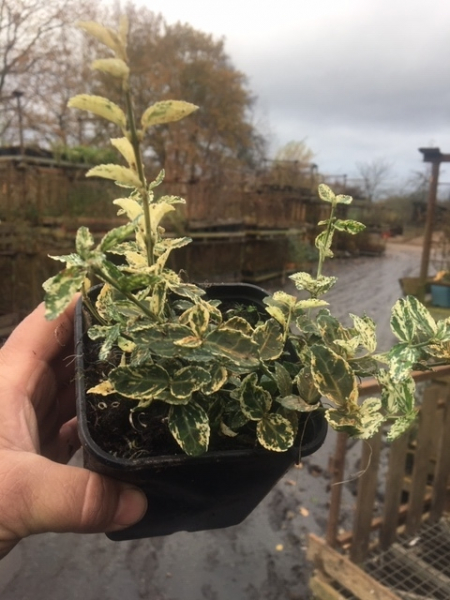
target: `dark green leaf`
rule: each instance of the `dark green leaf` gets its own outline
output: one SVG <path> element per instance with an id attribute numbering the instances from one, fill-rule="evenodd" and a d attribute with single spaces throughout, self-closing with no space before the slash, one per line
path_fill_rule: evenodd
<path id="1" fill-rule="evenodd" d="M 157 365 L 144 365 L 137 367 L 118 367 L 112 370 L 109 375 L 109 379 L 118 393 L 128 398 L 151 400 L 161 391 L 169 387 L 169 376 L 166 370 Z"/>
<path id="2" fill-rule="evenodd" d="M 303 399 L 299 396 L 293 395 L 292 394 L 287 396 L 275 399 L 284 407 L 290 410 L 301 412 L 311 412 L 317 409 L 320 405 L 319 403 L 313 404 L 309 404 Z"/>
<path id="3" fill-rule="evenodd" d="M 289 449 L 294 444 L 294 428 L 289 420 L 285 418 L 280 414 L 274 413 L 268 413 L 257 425 L 257 435 L 259 443 L 268 450 L 279 452 L 283 452 Z"/>
<path id="4" fill-rule="evenodd" d="M 259 352 L 260 358 L 264 361 L 275 360 L 282 354 L 284 347 L 284 337 L 280 326 L 275 319 L 269 319 L 263 324 L 257 327 L 253 335 L 253 339 L 259 348 Z"/>
<path id="5" fill-rule="evenodd" d="M 193 392 L 198 390 L 211 382 L 211 376 L 207 370 L 199 366 L 191 365 L 178 370 L 173 376 L 170 383 L 170 390 L 173 395 L 178 398 L 190 398 Z"/>
<path id="6" fill-rule="evenodd" d="M 204 342 L 204 348 L 216 357 L 223 357 L 244 368 L 250 368 L 258 366 L 259 362 L 258 353 L 258 347 L 252 339 L 239 331 L 229 329 L 222 327 L 208 334 Z"/>
<path id="7" fill-rule="evenodd" d="M 269 393 L 257 384 L 257 375 L 253 372 L 243 380 L 239 393 L 239 398 L 241 405 L 241 409 L 245 416 L 252 420 L 261 420 L 271 407 L 271 398 Z"/>
<path id="8" fill-rule="evenodd" d="M 282 396 L 287 396 L 292 393 L 292 380 L 290 375 L 286 368 L 281 364 L 277 362 L 275 365 L 275 376 L 279 393 Z"/>
<path id="9" fill-rule="evenodd" d="M 210 431 L 210 427 L 208 417 L 203 408 L 193 402 L 188 404 L 180 406 L 171 406 L 169 413 L 169 428 L 174 438 L 186 454 L 193 456 L 201 455 L 208 450 Z"/>

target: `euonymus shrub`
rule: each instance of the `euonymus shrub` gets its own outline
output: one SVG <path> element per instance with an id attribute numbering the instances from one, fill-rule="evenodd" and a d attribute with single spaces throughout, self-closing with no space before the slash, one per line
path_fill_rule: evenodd
<path id="1" fill-rule="evenodd" d="M 222 313 L 219 301 L 209 301 L 200 287 L 183 281 L 181 276 L 166 266 L 170 253 L 192 241 L 187 238 L 166 237 L 161 223 L 164 217 L 185 201 L 177 196 L 155 195 L 165 173 L 148 182 L 144 170 L 141 147 L 147 129 L 181 119 L 198 108 L 183 101 L 165 100 L 148 107 L 138 121 L 134 113 L 126 46 L 127 24 L 123 20 L 117 32 L 92 22 L 79 24 L 107 47 L 113 56 L 94 61 L 92 67 L 112 76 L 122 87 L 125 109 L 100 96 L 80 95 L 70 99 L 69 106 L 85 110 L 114 123 L 122 134 L 110 141 L 122 156 L 127 166 L 112 164 L 96 166 L 86 175 L 114 180 L 124 193 L 113 202 L 127 223 L 108 232 L 98 244 L 85 226 L 78 229 L 75 253 L 54 258 L 66 264 L 64 270 L 44 283 L 46 316 L 52 320 L 66 308 L 76 291 L 82 291 L 85 308 L 91 312 L 95 323 L 88 331 L 89 337 L 99 343 L 99 358 L 106 361 L 112 352 L 121 358 L 89 393 L 100 400 L 109 393 L 135 402 L 131 412 L 147 411 L 164 406 L 164 420 L 176 441 L 187 454 L 197 455 L 207 451 L 212 430 L 233 439 L 243 431 L 253 430 L 261 446 L 280 453 L 295 444 L 299 414 L 323 409 L 331 426 L 358 438 L 370 438 L 386 420 L 390 424 L 389 437 L 394 439 L 408 428 L 415 416 L 415 385 L 410 371 L 450 360 L 450 320 L 435 322 L 425 307 L 414 297 L 401 298 L 392 309 L 391 328 L 399 342 L 387 353 L 377 354 L 376 327 L 371 317 L 351 315 L 352 327 L 344 327 L 331 313 L 324 297 L 337 280 L 322 273 L 325 259 L 330 258 L 334 231 L 356 234 L 365 227 L 360 223 L 335 217 L 337 205 L 351 203 L 352 197 L 334 194 L 327 185 L 319 185 L 319 197 L 330 206 L 329 218 L 320 223 L 324 230 L 315 238 L 319 256 L 317 276 L 301 272 L 290 276 L 298 289 L 308 294 L 305 300 L 281 291 L 265 298 L 267 317 L 254 323 L 243 312 Z M 381 387 L 381 396 L 359 400 L 358 383 L 366 376 L 375 376 Z M 95 301 L 87 294 L 94 276 L 104 284 Z M 118 254 L 121 260 L 112 262 L 109 256 Z"/>

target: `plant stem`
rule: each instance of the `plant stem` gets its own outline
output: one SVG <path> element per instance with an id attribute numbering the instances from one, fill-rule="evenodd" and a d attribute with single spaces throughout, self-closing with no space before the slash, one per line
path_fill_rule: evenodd
<path id="1" fill-rule="evenodd" d="M 140 301 L 130 292 L 124 290 L 120 287 L 118 283 L 113 280 L 100 269 L 96 268 L 95 271 L 96 275 L 103 281 L 118 291 L 122 294 L 129 300 L 141 309 L 143 313 L 154 321 L 158 320 L 145 304 Z"/>
<path id="2" fill-rule="evenodd" d="M 146 234 L 147 260 L 149 266 L 154 265 L 153 246 L 153 242 L 151 228 L 151 222 L 149 202 L 148 203 L 147 187 L 140 148 L 140 142 L 137 132 L 131 92 L 128 88 L 125 92 L 125 94 L 128 122 L 130 137 L 130 142 L 134 151 L 136 162 L 136 166 L 139 178 L 142 184 L 141 196 L 142 200 L 145 223 Z"/>
<path id="3" fill-rule="evenodd" d="M 326 251 L 328 247 L 328 244 L 333 233 L 333 224 L 335 209 L 335 203 L 331 203 L 331 209 L 329 219 L 328 218 L 324 244 L 323 244 L 322 248 L 319 248 L 319 258 L 317 270 L 317 278 L 321 277 L 322 273 L 322 269 L 326 256 Z"/>
<path id="4" fill-rule="evenodd" d="M 85 305 L 93 317 L 97 320 L 100 325 L 107 325 L 107 323 L 101 316 L 92 302 L 83 285 L 82 292 L 82 296 L 84 305 Z"/>

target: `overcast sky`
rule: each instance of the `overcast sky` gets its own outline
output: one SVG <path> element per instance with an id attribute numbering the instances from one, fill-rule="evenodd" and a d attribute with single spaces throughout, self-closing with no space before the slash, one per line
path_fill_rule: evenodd
<path id="1" fill-rule="evenodd" d="M 418 147 L 439 146 L 442 152 L 450 153 L 450 0 L 274 0 L 265 2 L 250 0 L 139 0 L 153 11 L 162 14 L 169 23 L 188 22 L 195 28 L 225 39 L 227 52 L 236 68 L 248 75 L 250 88 L 258 98 L 256 116 L 263 132 L 270 135 L 272 152 L 291 140 L 306 140 L 316 155 L 314 159 L 322 173 L 356 175 L 356 162 L 367 162 L 381 158 L 391 162 L 399 184 L 424 166 Z M 450 181 L 450 165 L 441 167 L 441 181 Z"/>

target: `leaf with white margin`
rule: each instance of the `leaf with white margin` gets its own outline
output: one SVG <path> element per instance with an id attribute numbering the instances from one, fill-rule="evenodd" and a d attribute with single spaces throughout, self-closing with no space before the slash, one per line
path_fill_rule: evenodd
<path id="1" fill-rule="evenodd" d="M 83 110 L 89 111 L 114 123 L 123 129 L 126 129 L 126 117 L 124 111 L 117 105 L 108 99 L 100 96 L 85 94 L 81 94 L 73 97 L 69 100 L 68 105 L 69 108 L 77 108 Z"/>
<path id="2" fill-rule="evenodd" d="M 283 452 L 288 450 L 293 445 L 294 441 L 295 432 L 291 422 L 280 414 L 274 413 L 269 413 L 257 423 L 257 437 L 260 444 L 266 449 L 277 452 Z"/>
<path id="3" fill-rule="evenodd" d="M 125 159 L 130 167 L 131 168 L 136 171 L 136 158 L 134 150 L 132 145 L 126 137 L 120 138 L 114 138 L 110 139 L 111 144 L 118 150 Z"/>
<path id="4" fill-rule="evenodd" d="M 357 381 L 349 364 L 340 356 L 327 347 L 316 344 L 311 347 L 311 369 L 315 385 L 321 394 L 340 406 L 356 403 L 358 398 L 358 388 Z"/>
<path id="5" fill-rule="evenodd" d="M 99 165 L 92 168 L 86 173 L 86 177 L 101 177 L 107 179 L 111 179 L 122 186 L 136 188 L 141 188 L 142 184 L 137 173 L 130 168 L 115 164 L 102 164 L 104 165 Z"/>
<path id="6" fill-rule="evenodd" d="M 128 66 L 122 59 L 116 58 L 108 58 L 104 59 L 97 59 L 91 63 L 91 69 L 100 71 L 104 73 L 108 74 L 112 76 L 126 81 L 129 76 L 130 70 Z"/>
<path id="7" fill-rule="evenodd" d="M 126 46 L 124 38 L 126 29 L 121 24 L 121 30 L 119 35 L 113 30 L 93 21 L 80 21 L 76 23 L 78 27 L 84 30 L 112 50 L 118 56 L 123 59 L 126 59 Z"/>
<path id="8" fill-rule="evenodd" d="M 192 456 L 196 456 L 202 454 L 208 450 L 210 431 L 210 427 L 208 417 L 204 409 L 195 403 L 192 402 L 186 405 L 173 405 L 170 409 L 168 419 L 169 430 L 174 438 L 186 454 Z"/>
<path id="9" fill-rule="evenodd" d="M 331 189 L 330 187 L 323 183 L 318 186 L 318 190 L 319 196 L 322 200 L 333 204 L 336 200 L 336 197 L 334 193 Z"/>
<path id="10" fill-rule="evenodd" d="M 352 317 L 354 327 L 358 333 L 361 345 L 371 353 L 375 352 L 377 346 L 376 331 L 376 324 L 371 318 L 366 316 L 362 317 L 352 314 L 350 314 L 351 319 Z"/>
<path id="11" fill-rule="evenodd" d="M 141 118 L 141 125 L 144 130 L 155 125 L 178 121 L 182 119 L 198 109 L 198 106 L 185 101 L 169 100 L 166 100 L 157 102 L 145 110 Z"/>

